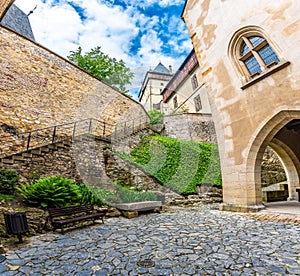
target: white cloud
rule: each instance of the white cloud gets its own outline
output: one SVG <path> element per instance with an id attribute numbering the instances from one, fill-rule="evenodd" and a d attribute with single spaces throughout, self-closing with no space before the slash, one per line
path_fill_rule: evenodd
<path id="1" fill-rule="evenodd" d="M 114 5 L 114 0 L 107 1 L 101 0 L 74 0 L 70 1 L 62 0 L 16 0 L 14 3 L 27 14 L 37 5 L 36 9 L 29 17 L 36 41 L 64 57 L 81 46 L 84 52 L 88 51 L 96 46 L 100 46 L 103 52 L 112 57 L 123 60 L 136 74 L 132 87 L 139 88 L 147 70 L 156 66 L 160 60 L 165 66 L 172 65 L 174 69 L 179 67 L 185 57 L 185 53 L 189 52 L 192 48 L 185 26 L 182 20 L 176 16 L 171 16 L 158 11 L 157 15 L 149 15 L 142 13 L 137 9 L 137 5 L 144 8 L 157 4 L 162 7 L 171 6 L 178 4 L 182 4 L 182 0 L 147 0 L 137 3 L 136 0 L 127 0 L 127 6 L 122 7 L 118 5 Z M 135 56 L 131 52 L 131 48 L 135 40 L 139 40 L 139 47 Z M 168 47 L 172 48 L 170 53 L 162 53 L 162 49 Z M 169 42 L 162 41 L 162 34 L 166 36 L 170 36 Z M 70 5 L 71 3 L 80 8 L 80 12 Z M 171 36 L 176 32 L 176 37 Z"/>
<path id="2" fill-rule="evenodd" d="M 155 4 L 157 4 L 161 7 L 165 7 L 174 5 L 178 5 L 182 4 L 182 0 L 144 0 L 139 3 L 139 6 L 145 8 L 152 6 Z M 126 0 L 128 1 L 123 1 L 127 3 L 127 5 L 136 5 L 136 0 Z"/>

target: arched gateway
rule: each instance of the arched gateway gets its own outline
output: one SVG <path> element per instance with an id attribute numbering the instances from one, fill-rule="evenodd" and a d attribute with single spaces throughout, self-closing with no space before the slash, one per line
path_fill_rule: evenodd
<path id="1" fill-rule="evenodd" d="M 283 164 L 287 177 L 289 196 L 288 200 L 296 200 L 297 196 L 295 188 L 299 186 L 300 174 L 300 149 L 299 145 L 300 137 L 300 111 L 281 111 L 272 118 L 266 123 L 262 122 L 263 126 L 258 133 L 254 135 L 252 140 L 248 141 L 250 142 L 249 152 L 247 160 L 247 164 L 248 178 L 250 190 L 255 190 L 255 203 L 258 205 L 262 203 L 261 188 L 261 172 L 260 172 L 263 154 L 267 146 L 270 146 L 279 156 Z"/>
<path id="2" fill-rule="evenodd" d="M 261 164 L 264 152 L 267 146 L 271 147 L 278 155 L 284 167 L 287 178 L 289 193 L 289 200 L 297 200 L 296 188 L 300 186 L 300 61 L 300 51 L 296 46 L 300 41 L 300 26 L 297 14 L 300 12 L 300 2 L 291 0 L 271 2 L 258 0 L 248 1 L 239 0 L 233 1 L 211 0 L 187 0 L 182 15 L 190 33 L 195 51 L 201 68 L 200 73 L 205 80 L 209 95 L 218 142 L 222 169 L 224 210 L 253 211 L 264 207 L 262 203 L 261 172 Z"/>

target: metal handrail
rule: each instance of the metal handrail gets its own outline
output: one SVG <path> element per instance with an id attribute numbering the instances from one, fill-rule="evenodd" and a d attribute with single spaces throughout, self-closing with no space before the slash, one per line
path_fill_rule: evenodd
<path id="1" fill-rule="evenodd" d="M 85 119 L 77 121 L 33 130 L 19 133 L 4 134 L 0 134 L 0 139 L 2 146 L 0 146 L 0 158 L 20 152 L 27 151 L 33 148 L 40 147 L 44 145 L 52 144 L 67 139 L 73 139 L 77 136 L 88 134 L 90 134 L 107 139 L 113 139 L 118 140 L 130 135 L 135 132 L 148 127 L 149 123 L 149 117 L 144 118 L 140 117 L 140 118 L 121 122 L 114 125 L 93 118 Z"/>
<path id="2" fill-rule="evenodd" d="M 61 124 L 57 125 L 33 130 L 20 133 L 6 134 L 0 134 L 0 141 L 4 141 L 5 147 L 3 152 L 1 151 L 0 156 L 5 152 L 11 154 L 22 151 L 27 151 L 32 148 L 48 144 L 52 144 L 67 138 L 71 138 L 72 140 L 76 136 L 87 134 L 94 134 L 95 136 L 104 137 L 110 135 L 113 130 L 114 125 L 106 123 L 96 119 L 90 118 L 69 123 Z"/>
<path id="3" fill-rule="evenodd" d="M 150 122 L 150 120 L 148 116 L 147 115 L 144 119 L 141 117 L 137 119 L 133 119 L 126 121 L 120 122 L 114 125 L 114 132 L 112 136 L 113 139 L 117 140 L 125 137 L 130 135 L 135 132 L 148 127 Z"/>

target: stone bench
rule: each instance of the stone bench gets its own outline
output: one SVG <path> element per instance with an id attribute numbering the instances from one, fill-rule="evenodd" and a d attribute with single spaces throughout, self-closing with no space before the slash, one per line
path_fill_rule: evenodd
<path id="1" fill-rule="evenodd" d="M 117 208 L 120 212 L 121 210 L 122 215 L 128 218 L 138 217 L 140 211 L 141 212 L 154 211 L 158 212 L 161 210 L 162 206 L 162 202 L 160 201 L 144 201 L 142 202 L 122 203 L 118 204 L 114 204 L 113 207 Z"/>

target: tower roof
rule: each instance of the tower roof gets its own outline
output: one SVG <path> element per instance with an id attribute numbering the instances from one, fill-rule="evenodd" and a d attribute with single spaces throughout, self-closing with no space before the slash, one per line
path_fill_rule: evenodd
<path id="1" fill-rule="evenodd" d="M 154 70 L 151 70 L 151 72 L 159 73 L 164 74 L 170 74 L 169 68 L 168 70 L 160 61 L 159 63 L 155 68 Z"/>
<path id="2" fill-rule="evenodd" d="M 14 30 L 18 33 L 25 36 L 31 40 L 35 40 L 34 37 L 28 17 L 24 12 L 15 5 L 13 4 L 8 10 L 0 23 Z"/>

